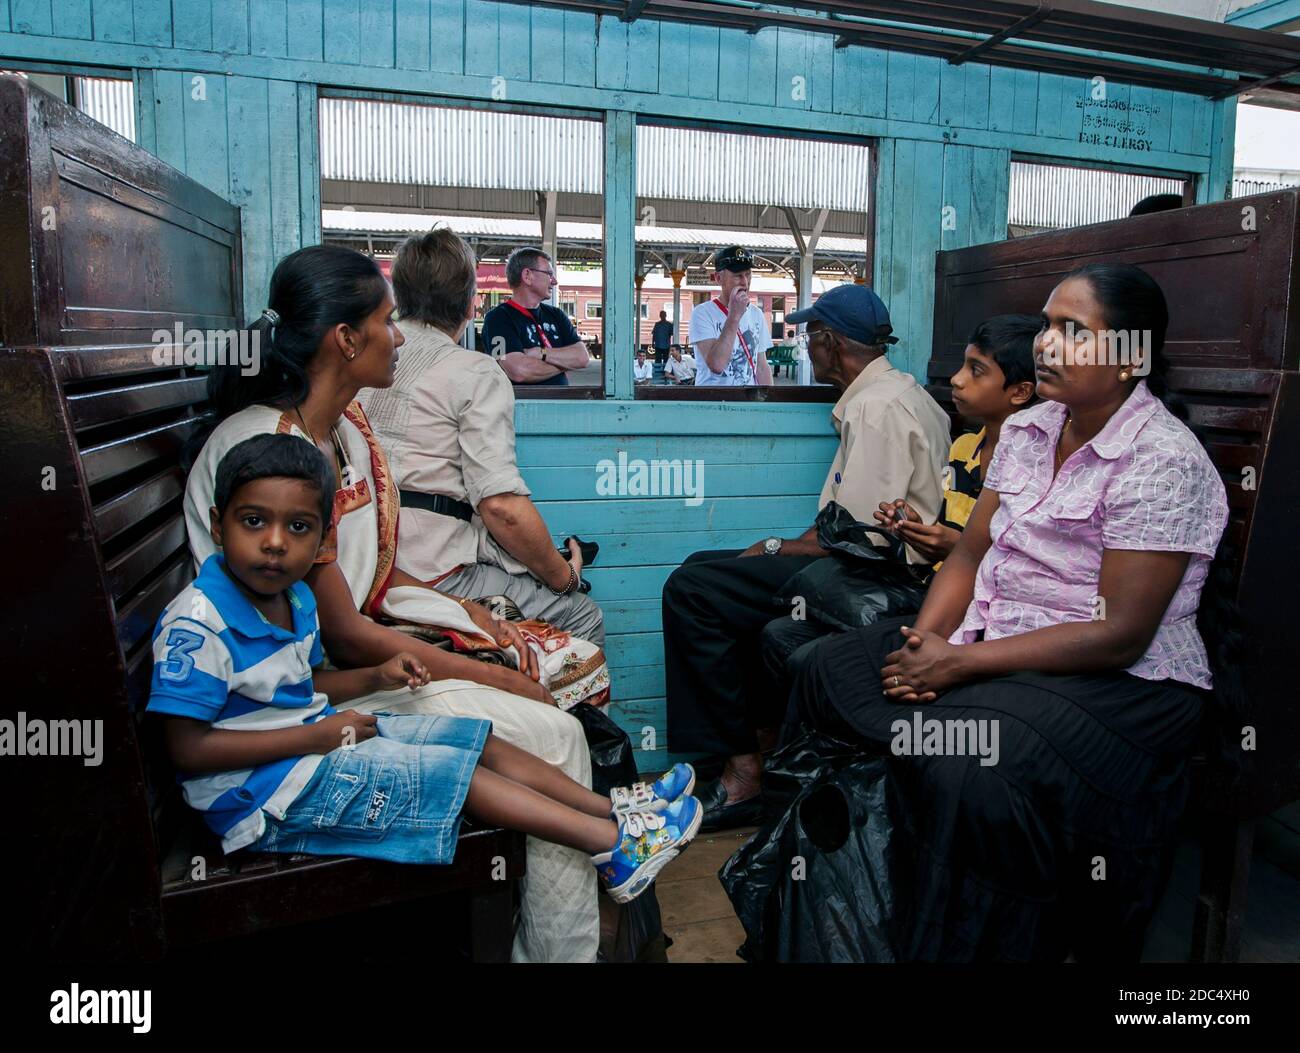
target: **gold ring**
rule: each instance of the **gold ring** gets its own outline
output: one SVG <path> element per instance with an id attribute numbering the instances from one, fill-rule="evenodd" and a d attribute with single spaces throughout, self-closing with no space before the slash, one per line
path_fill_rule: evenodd
<path id="1" fill-rule="evenodd" d="M 897 674 L 893 677 L 894 682 L 893 686 L 897 689 L 900 685 L 900 678 Z"/>

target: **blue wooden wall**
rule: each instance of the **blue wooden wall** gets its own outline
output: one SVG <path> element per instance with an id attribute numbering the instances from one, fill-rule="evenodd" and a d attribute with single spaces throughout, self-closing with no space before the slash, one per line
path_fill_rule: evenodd
<path id="1" fill-rule="evenodd" d="M 598 110 L 605 118 L 607 397 L 603 402 L 521 402 L 517 411 L 520 464 L 555 535 L 577 532 L 601 541 L 601 559 L 589 576 L 607 614 L 618 717 L 641 745 L 643 728 L 654 728 L 657 749 L 641 755 L 643 770 L 664 762 L 662 649 L 658 605 L 662 581 L 683 556 L 694 549 L 743 546 L 771 533 L 794 535 L 810 524 L 834 440 L 825 405 L 678 404 L 631 401 L 635 117 L 640 114 L 875 138 L 880 152 L 876 196 L 875 286 L 889 306 L 901 342 L 890 358 L 920 377 L 929 354 L 935 250 L 1001 239 L 1005 234 L 1010 157 L 1132 165 L 1197 175 L 1199 200 L 1221 199 L 1231 178 L 1235 105 L 1146 88 L 1108 84 L 1108 98 L 1153 106 L 1149 151 L 1120 153 L 1080 141 L 1089 81 L 859 48 L 834 49 L 831 37 L 773 28 L 754 34 L 644 20 L 629 25 L 587 14 L 471 0 L 0 0 L 0 63 L 115 68 L 135 77 L 140 144 L 243 208 L 247 309 L 258 313 L 275 260 L 320 238 L 316 116 L 318 86 L 485 101 L 501 76 L 510 102 Z M 597 462 L 621 451 L 631 458 L 704 459 L 706 500 L 692 508 L 680 498 L 602 497 L 596 492 Z"/>

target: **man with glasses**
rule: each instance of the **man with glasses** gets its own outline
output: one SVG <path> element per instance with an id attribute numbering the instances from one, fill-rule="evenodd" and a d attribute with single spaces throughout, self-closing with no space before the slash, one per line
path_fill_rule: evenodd
<path id="1" fill-rule="evenodd" d="M 669 750 L 675 753 L 704 753 L 727 759 L 721 778 L 695 791 L 706 810 L 702 830 L 727 829 L 761 820 L 761 749 L 772 746 L 787 703 L 782 683 L 768 672 L 763 653 L 764 629 L 775 630 L 788 654 L 826 630 L 774 610 L 772 597 L 800 570 L 829 553 L 821 548 L 813 525 L 795 539 L 768 537 L 743 550 L 695 553 L 667 579 L 662 598 Z M 885 304 L 866 286 L 848 284 L 831 289 L 810 307 L 787 316 L 787 322 L 808 324 L 802 338 L 818 382 L 832 385 L 842 393 L 831 414 L 840 442 L 820 495 L 819 508 L 834 500 L 859 521 L 874 525 L 872 512 L 901 495 L 929 523 L 937 518 L 943 493 L 942 474 L 950 444 L 948 416 L 912 376 L 893 367 L 885 356 L 887 344 L 896 343 Z M 926 559 L 908 548 L 909 562 L 925 563 Z"/>
<path id="2" fill-rule="evenodd" d="M 772 385 L 772 373 L 765 354 L 773 343 L 761 310 L 750 300 L 749 291 L 753 262 L 752 253 L 740 246 L 730 246 L 715 253 L 713 280 L 721 289 L 720 295 L 709 302 L 696 306 L 690 313 L 689 342 L 694 347 L 696 363 L 695 384 L 699 386 Z"/>
<path id="3" fill-rule="evenodd" d="M 488 312 L 484 320 L 481 350 L 495 357 L 513 383 L 564 386 L 569 384 L 568 372 L 585 368 L 592 361 L 587 349 L 566 313 L 547 302 L 557 281 L 554 264 L 550 256 L 538 248 L 525 247 L 513 251 L 506 262 L 506 279 L 512 290 L 511 298 Z"/>

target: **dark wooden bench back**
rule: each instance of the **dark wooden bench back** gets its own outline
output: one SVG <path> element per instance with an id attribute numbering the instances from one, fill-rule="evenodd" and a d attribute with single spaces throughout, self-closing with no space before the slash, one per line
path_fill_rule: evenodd
<path id="1" fill-rule="evenodd" d="M 150 636 L 160 610 L 193 576 L 180 507 L 185 483 L 178 459 L 183 444 L 204 418 L 205 377 L 170 356 L 171 347 L 152 341 L 156 330 L 233 330 L 241 311 L 239 210 L 96 123 L 15 77 L 0 77 L 0 233 L 5 301 L 0 317 L 0 437 L 11 463 L 10 493 L 0 513 L 0 544 L 7 555 L 7 604 L 25 613 L 11 662 L 19 681 L 3 705 L 35 717 L 104 721 L 105 757 L 98 769 L 71 758 L 26 758 L 25 795 L 40 797 L 40 823 L 22 849 L 22 866 L 31 876 L 23 909 L 33 947 L 62 957 L 92 947 L 96 956 L 155 954 L 164 941 L 159 896 L 159 856 L 181 818 L 181 801 L 151 722 L 141 722 L 151 667 Z"/>
<path id="2" fill-rule="evenodd" d="M 1298 191 L 1285 191 L 938 253 L 933 354 L 928 368 L 931 390 L 952 411 L 948 379 L 958 369 L 969 333 L 986 317 L 1009 312 L 1039 313 L 1053 287 L 1073 268 L 1091 262 L 1130 262 L 1143 267 L 1162 285 L 1171 313 L 1166 345 L 1170 387 L 1184 397 L 1226 485 L 1231 513 L 1227 536 L 1236 551 L 1239 602 L 1249 642 L 1246 682 L 1255 706 L 1257 749 L 1247 779 L 1210 779 L 1212 804 L 1242 815 L 1259 815 L 1300 797 L 1300 701 L 1289 668 L 1298 639 L 1294 609 L 1300 594 L 1300 563 L 1293 555 L 1296 516 L 1300 514 L 1300 280 L 1297 273 Z M 1255 469 L 1254 488 L 1243 485 L 1250 467 Z"/>

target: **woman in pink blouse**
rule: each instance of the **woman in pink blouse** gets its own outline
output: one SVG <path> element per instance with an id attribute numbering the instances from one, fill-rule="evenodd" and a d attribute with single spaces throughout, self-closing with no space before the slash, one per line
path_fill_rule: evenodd
<path id="1" fill-rule="evenodd" d="M 1229 515 L 1223 483 L 1199 440 L 1166 405 L 1162 349 L 1169 316 L 1162 291 L 1150 275 L 1130 264 L 1093 264 L 1067 275 L 1048 298 L 1035 351 L 1040 403 L 1007 419 L 972 518 L 914 620 L 882 624 L 828 641 L 809 664 L 793 695 L 804 724 L 852 742 L 890 745 L 890 770 L 907 811 L 914 867 L 900 896 L 898 957 L 931 960 L 1136 958 L 1161 882 L 1164 847 L 1185 802 L 1187 760 L 1213 674 L 1196 618 L 1203 587 Z M 930 720 L 973 720 L 984 754 L 918 756 L 910 731 Z M 1130 354 L 1118 353 L 1113 333 L 1131 334 Z"/>

